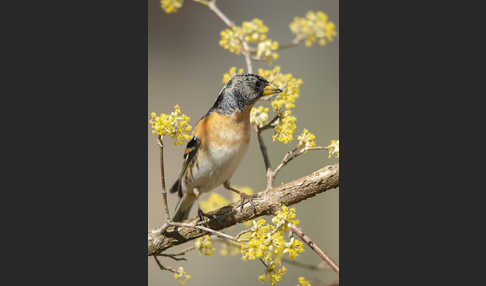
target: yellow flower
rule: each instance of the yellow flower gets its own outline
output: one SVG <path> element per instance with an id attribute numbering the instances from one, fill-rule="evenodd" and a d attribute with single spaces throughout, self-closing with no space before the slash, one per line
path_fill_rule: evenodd
<path id="1" fill-rule="evenodd" d="M 186 284 L 184 283 L 192 277 L 185 272 L 183 267 L 179 267 L 176 273 L 174 273 L 174 278 L 180 282 L 182 284 Z"/>
<path id="2" fill-rule="evenodd" d="M 230 31 L 230 29 L 226 29 L 220 32 L 221 39 L 219 43 L 224 49 L 229 50 L 229 51 L 238 55 L 241 51 L 242 45 L 240 38 L 242 35 L 241 27 L 240 29 L 238 26 L 234 26 Z"/>
<path id="3" fill-rule="evenodd" d="M 244 40 L 249 43 L 252 43 L 266 40 L 266 34 L 268 31 L 268 27 L 263 24 L 263 21 L 257 18 L 254 18 L 253 20 L 249 22 L 245 21 L 242 23 L 242 31 Z"/>
<path id="4" fill-rule="evenodd" d="M 230 29 L 226 29 L 220 32 L 221 40 L 219 41 L 219 45 L 233 53 L 240 54 L 243 48 L 243 41 L 250 43 L 257 43 L 256 53 L 258 58 L 265 59 L 270 62 L 272 59 L 276 60 L 279 56 L 275 52 L 278 48 L 278 42 L 267 39 L 268 27 L 264 25 L 262 20 L 256 18 L 250 21 L 244 21 L 241 26 L 234 26 Z M 253 53 L 254 46 L 250 49 Z"/>
<path id="5" fill-rule="evenodd" d="M 279 44 L 278 46 L 278 42 L 277 42 L 270 39 L 258 43 L 257 48 L 256 57 L 259 59 L 266 59 L 269 64 L 273 63 L 272 62 L 272 59 L 276 60 L 280 56 L 274 51 L 278 50 Z"/>
<path id="6" fill-rule="evenodd" d="M 301 277 L 298 278 L 299 284 L 296 286 L 312 286 L 310 282 L 306 280 L 305 279 L 305 278 L 301 276 Z"/>
<path id="7" fill-rule="evenodd" d="M 169 115 L 165 114 L 161 114 L 159 116 L 154 112 L 151 113 L 151 118 L 148 123 L 151 124 L 153 134 L 157 134 L 158 136 L 169 135 L 174 139 L 174 145 L 184 145 L 184 140 L 188 140 L 192 137 L 188 133 L 192 128 L 188 122 L 190 118 L 181 112 L 179 105 L 175 105 L 175 111 Z"/>
<path id="8" fill-rule="evenodd" d="M 268 225 L 263 217 L 254 221 L 249 233 L 243 239 L 241 245 L 241 250 L 242 260 L 250 260 L 261 259 L 268 266 L 265 272 L 257 277 L 263 283 L 266 279 L 273 285 L 279 282 L 281 277 L 286 270 L 283 265 L 279 270 L 277 266 L 282 265 L 282 258 L 286 253 L 292 259 L 296 257 L 303 252 L 303 243 L 296 239 L 292 238 L 286 242 L 283 235 L 288 232 L 288 228 L 289 224 L 296 225 L 299 223 L 295 216 L 295 209 L 282 206 L 281 210 L 277 211 L 272 220 L 273 225 Z"/>
<path id="9" fill-rule="evenodd" d="M 270 109 L 262 106 L 258 106 L 257 108 L 253 107 L 250 113 L 250 123 L 253 125 L 257 125 L 258 127 L 262 127 L 268 123 L 269 121 L 269 117 L 268 113 Z"/>
<path id="10" fill-rule="evenodd" d="M 339 158 L 339 140 L 331 140 L 331 141 L 330 145 L 327 146 L 328 152 L 329 150 L 329 157 L 330 159 L 333 155 L 337 158 Z"/>
<path id="11" fill-rule="evenodd" d="M 173 13 L 177 12 L 178 9 L 182 7 L 183 3 L 183 0 L 160 0 L 161 6 L 162 9 L 167 13 Z"/>
<path id="12" fill-rule="evenodd" d="M 258 277 L 260 281 L 264 282 L 266 278 L 273 285 L 274 285 L 280 281 L 281 277 L 286 271 L 286 267 L 284 266 L 278 269 L 277 268 L 275 264 L 270 264 L 267 268 L 264 274 L 263 274 Z"/>
<path id="13" fill-rule="evenodd" d="M 277 140 L 285 144 L 287 144 L 293 140 L 293 133 L 296 128 L 295 124 L 296 118 L 291 115 L 291 110 L 286 110 L 279 113 L 279 117 L 275 123 L 274 130 L 274 134 L 272 137 L 274 143 L 276 139 Z"/>
<path id="14" fill-rule="evenodd" d="M 216 193 L 211 193 L 210 197 L 206 201 L 202 201 L 200 202 L 200 206 L 204 213 L 205 212 L 210 212 L 218 209 L 229 204 L 230 202 L 222 196 Z"/>
<path id="15" fill-rule="evenodd" d="M 284 91 L 278 94 L 271 104 L 273 109 L 277 112 L 279 112 L 283 109 L 291 109 L 295 107 L 295 101 L 299 96 L 300 87 L 303 82 L 302 79 L 295 78 L 289 73 L 285 74 L 280 72 L 280 66 L 276 66 L 271 70 L 267 70 L 259 69 L 258 74 L 263 77 L 271 83 Z"/>
<path id="16" fill-rule="evenodd" d="M 305 44 L 307 47 L 311 46 L 319 38 L 319 43 L 322 47 L 327 43 L 326 39 L 329 41 L 333 41 L 337 33 L 335 23 L 328 21 L 328 18 L 326 14 L 320 11 L 316 13 L 313 11 L 309 11 L 304 18 L 299 17 L 295 17 L 293 21 L 289 26 L 291 31 L 296 35 L 297 39 L 301 40 L 305 40 Z"/>
<path id="17" fill-rule="evenodd" d="M 288 227 L 291 225 L 297 226 L 299 224 L 299 220 L 294 218 L 296 218 L 295 208 L 288 208 L 287 206 L 283 205 L 282 205 L 281 209 L 277 211 L 272 219 L 272 223 L 277 226 L 282 225 L 284 233 L 289 231 Z"/>
<path id="18" fill-rule="evenodd" d="M 232 67 L 228 72 L 223 75 L 223 81 L 222 79 L 223 84 L 226 84 L 236 73 L 236 67 Z M 238 69 L 238 74 L 240 74 L 244 73 L 244 70 L 241 68 Z"/>
<path id="19" fill-rule="evenodd" d="M 297 141 L 298 139 L 298 143 L 297 147 L 302 149 L 304 148 L 311 147 L 315 146 L 315 141 L 314 143 L 315 136 L 306 129 L 305 128 L 299 137 L 298 135 Z"/>
<path id="20" fill-rule="evenodd" d="M 304 251 L 303 248 L 303 243 L 296 239 L 295 239 L 292 237 L 290 241 L 284 245 L 284 249 L 283 253 L 288 253 L 290 259 L 292 259 L 296 257 L 301 253 Z"/>
<path id="21" fill-rule="evenodd" d="M 209 235 L 205 235 L 202 239 L 202 237 L 196 239 L 195 244 L 196 249 L 198 250 L 200 254 L 205 254 L 203 255 L 209 256 L 217 250 L 213 247 L 212 248 L 211 241 Z"/>

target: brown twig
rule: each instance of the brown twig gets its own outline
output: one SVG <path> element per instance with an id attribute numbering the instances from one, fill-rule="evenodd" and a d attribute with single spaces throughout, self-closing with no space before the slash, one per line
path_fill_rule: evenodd
<path id="1" fill-rule="evenodd" d="M 262 137 L 261 136 L 261 132 L 262 130 L 256 125 L 254 125 L 254 129 L 256 133 L 261 153 L 262 154 L 265 166 L 266 176 L 267 180 L 267 184 L 266 188 L 267 190 L 271 188 L 272 188 L 273 184 L 272 172 L 271 167 L 271 163 L 268 156 L 267 149 Z"/>
<path id="2" fill-rule="evenodd" d="M 320 146 L 316 146 L 314 147 L 308 147 L 301 149 L 294 148 L 286 154 L 281 162 L 275 169 L 271 174 L 272 178 L 272 182 L 273 182 L 277 174 L 280 170 L 280 169 L 286 165 L 291 161 L 296 158 L 305 153 L 308 151 L 315 150 L 326 150 L 329 148 Z"/>
<path id="3" fill-rule="evenodd" d="M 305 242 L 306 242 L 309 247 L 320 257 L 337 273 L 339 273 L 339 269 L 338 265 L 331 260 L 319 247 L 312 239 L 299 228 L 293 225 L 290 225 L 289 228 L 292 232 L 294 234 L 298 236 Z"/>
<path id="4" fill-rule="evenodd" d="M 279 46 L 278 50 L 281 50 L 294 47 L 299 45 L 299 44 L 301 40 L 298 38 L 294 38 L 290 43 L 282 45 Z"/>
<path id="5" fill-rule="evenodd" d="M 161 253 L 156 256 L 168 257 L 177 261 L 184 260 L 186 260 L 186 258 L 178 258 L 178 256 L 181 256 L 186 254 L 186 253 L 195 249 L 195 246 L 191 246 L 191 247 L 185 249 L 177 253 L 171 254 Z"/>
<path id="6" fill-rule="evenodd" d="M 169 223 L 170 225 L 182 227 L 194 228 L 211 233 L 219 237 L 220 237 L 234 241 L 236 241 L 238 240 L 234 237 L 224 233 L 205 227 L 193 224 L 186 223 L 170 222 Z"/>
<path id="7" fill-rule="evenodd" d="M 173 273 L 177 273 L 177 271 L 169 267 L 166 267 L 161 264 L 157 257 L 158 256 L 153 256 L 157 264 L 161 270 L 165 270 Z"/>
<path id="8" fill-rule="evenodd" d="M 228 27 L 232 28 L 236 25 L 216 6 L 216 1 L 212 0 L 212 1 L 207 2 L 207 5 L 211 11 L 215 13 Z M 240 40 L 242 44 L 243 49 L 242 50 L 242 55 L 244 56 L 247 67 L 247 72 L 249 73 L 253 73 L 253 69 L 251 59 L 251 49 L 246 41 L 241 37 Z M 202 3 L 200 0 L 196 0 L 194 1 Z M 206 5 L 206 3 L 203 3 L 204 4 Z"/>
<path id="9" fill-rule="evenodd" d="M 278 114 L 277 116 L 274 117 L 270 122 L 265 125 L 261 127 L 259 127 L 260 132 L 261 131 L 266 130 L 272 128 L 273 128 L 273 123 L 275 123 L 279 118 Z"/>
<path id="10" fill-rule="evenodd" d="M 249 73 L 253 73 L 253 69 L 251 59 L 251 52 L 249 51 L 249 47 L 247 43 L 242 39 L 241 39 L 243 47 L 243 49 L 242 54 L 244 55 L 246 64 L 247 66 L 247 72 Z"/>
<path id="11" fill-rule="evenodd" d="M 161 185 L 162 191 L 161 189 L 162 194 L 163 208 L 164 208 L 167 220 L 171 221 L 171 218 L 168 206 L 167 199 L 167 194 L 165 182 L 164 161 L 164 154 L 163 156 L 164 147 L 162 138 L 162 134 L 157 137 L 158 139 L 158 144 L 160 147 L 160 161 L 161 181 Z"/>
<path id="12" fill-rule="evenodd" d="M 194 218 L 184 222 L 190 225 L 178 228 L 174 225 L 170 226 L 163 232 L 157 233 L 157 231 L 148 233 L 148 256 L 157 255 L 170 248 L 195 239 L 209 233 L 221 230 L 243 222 L 251 220 L 264 215 L 269 215 L 273 214 L 284 204 L 288 206 L 292 205 L 321 193 L 339 186 L 339 165 L 335 164 L 323 168 L 308 175 L 288 183 L 256 194 L 253 199 L 254 209 L 248 201 L 242 208 L 239 201 L 223 207 L 219 209 L 208 213 L 209 218 L 205 223 L 205 227 L 192 225 L 200 219 Z"/>

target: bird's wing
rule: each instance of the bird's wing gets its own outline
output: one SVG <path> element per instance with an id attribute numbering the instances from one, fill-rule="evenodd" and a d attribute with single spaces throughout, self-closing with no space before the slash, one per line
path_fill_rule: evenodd
<path id="1" fill-rule="evenodd" d="M 179 178 L 182 178 L 186 171 L 188 166 L 190 165 L 196 156 L 198 150 L 200 145 L 200 140 L 195 136 L 193 136 L 191 140 L 188 143 L 184 152 L 183 159 L 184 157 L 183 165 Z"/>
<path id="2" fill-rule="evenodd" d="M 191 140 L 188 143 L 185 150 L 184 155 L 184 159 L 181 171 L 178 176 L 178 178 L 168 192 L 173 193 L 177 192 L 180 198 L 181 197 L 183 196 L 182 183 L 182 181 L 188 168 L 192 163 L 196 157 L 200 144 L 200 140 L 195 136 L 193 136 Z"/>

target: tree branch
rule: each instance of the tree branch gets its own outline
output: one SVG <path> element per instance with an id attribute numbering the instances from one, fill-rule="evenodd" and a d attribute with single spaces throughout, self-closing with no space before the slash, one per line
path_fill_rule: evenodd
<path id="1" fill-rule="evenodd" d="M 305 242 L 306 242 L 309 247 L 320 257 L 337 273 L 339 273 L 339 268 L 336 263 L 333 262 L 320 248 L 308 235 L 303 232 L 300 228 L 290 224 L 289 228 L 292 232 L 294 234 L 298 236 Z"/>
<path id="2" fill-rule="evenodd" d="M 197 0 L 194 2 L 198 2 L 208 6 L 210 10 L 216 14 L 229 28 L 233 28 L 235 25 L 217 6 L 215 0 L 209 1 L 209 2 Z M 247 67 L 247 72 L 249 73 L 253 73 L 253 69 L 251 59 L 251 49 L 246 41 L 241 37 L 240 40 L 242 44 L 243 49 L 242 50 L 242 55 L 244 56 Z"/>
<path id="3" fill-rule="evenodd" d="M 262 137 L 261 136 L 261 132 L 264 130 L 255 125 L 254 124 L 254 129 L 257 136 L 258 141 L 261 153 L 262 154 L 265 166 L 266 175 L 267 183 L 266 190 L 272 188 L 273 184 L 273 179 L 272 175 L 273 173 L 271 169 L 271 163 L 269 159 L 267 149 Z"/>
<path id="4" fill-rule="evenodd" d="M 161 181 L 161 191 L 162 195 L 163 205 L 165 211 L 166 217 L 166 218 L 169 222 L 171 219 L 170 213 L 168 208 L 167 197 L 166 186 L 165 182 L 164 163 L 164 157 L 163 155 L 164 147 L 161 134 L 157 137 L 157 141 L 160 148 L 160 161 Z"/>
<path id="5" fill-rule="evenodd" d="M 329 149 L 327 147 L 317 146 L 314 147 L 308 147 L 301 149 L 297 149 L 295 148 L 289 151 L 284 157 L 282 161 L 275 169 L 271 174 L 271 181 L 273 182 L 277 174 L 280 170 L 280 169 L 286 165 L 291 161 L 296 158 L 300 156 L 308 151 L 315 150 L 327 150 Z"/>
<path id="6" fill-rule="evenodd" d="M 254 208 L 247 202 L 242 209 L 239 201 L 227 206 L 223 207 L 207 214 L 211 218 L 205 222 L 206 227 L 212 230 L 217 231 L 261 216 L 274 214 L 282 205 L 292 205 L 321 193 L 339 186 L 339 164 L 333 164 L 325 167 L 308 175 L 283 185 L 256 194 L 253 200 Z M 199 228 L 191 227 L 185 227 L 169 226 L 165 231 L 160 233 L 154 232 L 148 234 L 148 255 L 150 256 L 159 254 L 165 250 L 177 245 L 190 241 L 209 233 L 209 232 Z M 194 224 L 199 218 L 188 219 L 185 223 Z"/>
<path id="7" fill-rule="evenodd" d="M 299 45 L 299 44 L 301 40 L 297 37 L 293 39 L 290 43 L 282 45 L 279 46 L 278 50 L 281 50 L 294 47 Z"/>

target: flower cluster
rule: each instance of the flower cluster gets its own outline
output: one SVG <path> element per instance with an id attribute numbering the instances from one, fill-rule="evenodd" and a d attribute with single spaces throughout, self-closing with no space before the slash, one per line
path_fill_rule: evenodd
<path id="1" fill-rule="evenodd" d="M 261 41 L 263 41 L 267 39 L 266 34 L 268 31 L 268 27 L 263 24 L 263 21 L 257 18 L 254 18 L 251 22 L 245 21 L 242 23 L 241 32 L 244 40 L 249 43 L 255 43 Z"/>
<path id="2" fill-rule="evenodd" d="M 285 144 L 293 140 L 293 133 L 296 128 L 295 124 L 296 118 L 291 115 L 291 109 L 295 108 L 295 100 L 299 97 L 300 87 L 302 83 L 302 79 L 295 78 L 289 73 L 285 74 L 280 72 L 280 66 L 276 66 L 271 70 L 258 69 L 258 74 L 266 79 L 277 87 L 283 90 L 283 92 L 279 93 L 271 103 L 272 108 L 278 115 L 278 120 L 275 122 L 274 129 L 273 141 L 277 140 Z"/>
<path id="3" fill-rule="evenodd" d="M 277 211 L 272 219 L 272 223 L 278 226 L 281 226 L 284 232 L 288 232 L 289 230 L 289 226 L 293 225 L 296 226 L 299 224 L 299 220 L 294 218 L 296 218 L 295 208 L 290 208 L 290 210 L 287 206 L 283 205 L 280 210 Z"/>
<path id="4" fill-rule="evenodd" d="M 262 127 L 268 123 L 269 122 L 269 118 L 268 111 L 269 113 L 269 108 L 262 106 L 258 106 L 260 107 L 252 108 L 252 109 L 250 113 L 250 123 L 253 125 L 257 125 L 258 127 Z"/>
<path id="5" fill-rule="evenodd" d="M 301 253 L 303 252 L 303 244 L 301 241 L 297 240 L 292 237 L 290 241 L 288 243 L 284 244 L 284 249 L 283 253 L 285 254 L 288 253 L 290 259 L 292 259 L 296 257 Z"/>
<path id="6" fill-rule="evenodd" d="M 263 283 L 267 279 L 273 285 L 279 282 L 280 278 L 286 271 L 285 267 L 281 265 L 282 258 L 286 253 L 291 260 L 303 252 L 303 243 L 293 238 L 288 241 L 284 240 L 284 235 L 288 230 L 289 224 L 297 225 L 299 222 L 295 218 L 295 210 L 282 205 L 282 209 L 277 212 L 272 220 L 272 224 L 267 224 L 265 220 L 261 218 L 253 222 L 253 225 L 250 232 L 246 235 L 247 239 L 241 245 L 241 254 L 243 260 L 248 260 L 261 259 L 267 266 L 266 271 L 258 277 Z"/>
<path id="7" fill-rule="evenodd" d="M 280 92 L 272 102 L 272 107 L 276 112 L 284 108 L 287 109 L 291 109 L 295 107 L 295 101 L 299 96 L 300 87 L 303 82 L 302 79 L 295 78 L 289 73 L 285 74 L 280 72 L 280 66 L 276 66 L 271 70 L 267 70 L 259 69 L 258 74 L 263 77 L 277 87 L 284 91 Z"/>
<path id="8" fill-rule="evenodd" d="M 191 278 L 191 275 L 189 275 L 185 272 L 183 267 L 179 267 L 176 273 L 174 273 L 174 278 L 180 282 L 181 284 L 185 284 L 185 282 Z"/>
<path id="9" fill-rule="evenodd" d="M 305 279 L 305 278 L 301 276 L 301 277 L 298 278 L 299 284 L 296 286 L 312 286 L 310 282 L 306 280 Z"/>
<path id="10" fill-rule="evenodd" d="M 276 266 L 277 265 L 273 264 L 268 267 L 267 268 L 264 274 L 258 276 L 259 280 L 264 283 L 265 282 L 265 278 L 273 285 L 274 285 L 280 281 L 281 277 L 286 271 L 286 267 L 282 266 L 280 269 L 276 269 Z"/>
<path id="11" fill-rule="evenodd" d="M 256 56 L 259 59 L 265 59 L 270 64 L 272 63 L 272 59 L 274 60 L 278 59 L 279 55 L 274 51 L 278 50 L 279 46 L 278 42 L 277 42 L 270 39 L 258 43 L 257 47 Z"/>
<path id="12" fill-rule="evenodd" d="M 333 155 L 337 158 L 339 158 L 339 140 L 331 140 L 330 145 L 327 146 L 327 148 L 329 152 L 329 157 L 330 159 Z"/>
<path id="13" fill-rule="evenodd" d="M 293 140 L 293 133 L 296 128 L 295 122 L 297 117 L 291 115 L 291 110 L 285 110 L 280 112 L 277 120 L 274 126 L 274 133 L 272 137 L 273 141 L 277 140 L 285 144 L 287 144 Z"/>
<path id="14" fill-rule="evenodd" d="M 226 84 L 236 73 L 237 75 L 237 68 L 235 67 L 231 67 L 229 71 L 223 75 L 223 81 L 222 79 L 223 84 Z M 238 69 L 238 74 L 240 74 L 244 73 L 244 70 L 241 68 Z"/>
<path id="15" fill-rule="evenodd" d="M 291 31 L 295 34 L 298 40 L 302 40 L 305 39 L 305 45 L 309 47 L 319 38 L 319 44 L 323 47 L 326 43 L 326 39 L 329 41 L 333 41 L 336 34 L 336 27 L 334 23 L 328 20 L 328 16 L 324 13 L 320 11 L 316 13 L 312 11 L 308 11 L 305 18 L 299 17 L 295 17 L 293 21 L 289 26 Z"/>
<path id="16" fill-rule="evenodd" d="M 298 143 L 297 147 L 302 149 L 315 146 L 315 142 L 314 141 L 315 139 L 315 135 L 311 133 L 306 129 L 305 128 L 299 137 L 298 135 L 297 141 L 298 139 Z"/>
<path id="17" fill-rule="evenodd" d="M 204 255 L 209 256 L 217 250 L 213 247 L 212 248 L 211 241 L 209 235 L 205 235 L 204 237 L 197 238 L 195 242 L 195 246 L 199 253 Z"/>
<path id="18" fill-rule="evenodd" d="M 178 9 L 182 7 L 183 3 L 184 0 L 160 0 L 161 6 L 162 9 L 168 14 L 177 12 Z"/>
<path id="19" fill-rule="evenodd" d="M 165 135 L 169 135 L 175 140 L 174 143 L 176 145 L 184 145 L 184 140 L 188 140 L 191 138 L 189 134 L 187 134 L 192 128 L 188 122 L 190 118 L 184 114 L 182 114 L 179 105 L 175 105 L 175 111 L 169 115 L 165 114 L 160 114 L 159 116 L 154 112 L 151 113 L 151 118 L 149 121 L 152 127 L 152 133 L 161 136 Z"/>
<path id="20" fill-rule="evenodd" d="M 234 53 L 238 55 L 241 53 L 242 45 L 240 37 L 241 31 L 240 27 L 235 26 L 234 25 L 230 31 L 230 29 L 226 29 L 222 31 L 221 30 L 220 36 L 221 34 L 221 39 L 219 43 L 224 49 L 228 50 L 232 53 Z"/>
<path id="21" fill-rule="evenodd" d="M 219 44 L 225 49 L 236 54 L 240 54 L 243 48 L 243 41 L 250 43 L 257 43 L 257 47 L 256 51 L 258 59 L 267 59 L 270 63 L 272 59 L 277 59 L 279 55 L 275 52 L 278 48 L 278 42 L 272 40 L 267 38 L 268 27 L 264 25 L 262 20 L 255 18 L 251 21 L 244 21 L 241 26 L 234 26 L 230 29 L 226 29 L 220 32 L 221 38 Z"/>

